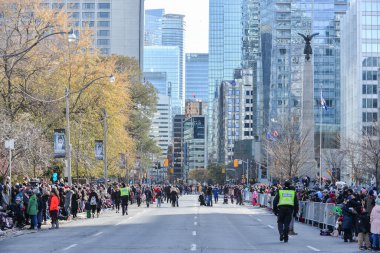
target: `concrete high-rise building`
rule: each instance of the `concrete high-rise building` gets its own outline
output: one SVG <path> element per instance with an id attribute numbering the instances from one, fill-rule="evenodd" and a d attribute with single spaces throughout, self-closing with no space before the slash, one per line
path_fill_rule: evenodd
<path id="1" fill-rule="evenodd" d="M 185 120 L 184 125 L 184 150 L 185 172 L 186 176 L 190 170 L 196 169 L 207 168 L 208 161 L 207 156 L 207 133 L 206 135 L 207 127 L 207 122 L 205 116 L 195 116 Z"/>
<path id="2" fill-rule="evenodd" d="M 159 100 L 157 106 L 157 112 L 154 114 L 151 127 L 150 136 L 152 139 L 156 141 L 161 150 L 161 154 L 158 161 L 162 161 L 167 158 L 168 152 L 168 148 L 171 143 L 172 139 L 172 122 L 171 111 L 170 100 L 168 96 L 163 95 L 159 95 Z"/>
<path id="3" fill-rule="evenodd" d="M 64 9 L 67 13 L 69 18 L 70 26 L 75 30 L 81 27 L 88 27 L 94 30 L 94 44 L 100 51 L 104 55 L 109 55 L 114 54 L 127 56 L 135 58 L 139 63 L 141 70 L 143 66 L 144 10 L 144 0 L 93 0 L 89 1 L 75 0 L 44 0 L 45 6 L 55 10 Z"/>
<path id="4" fill-rule="evenodd" d="M 185 115 L 175 115 L 173 119 L 173 161 L 174 177 L 177 178 L 184 179 L 184 129 Z"/>
<path id="5" fill-rule="evenodd" d="M 144 76 L 145 80 L 150 81 L 156 88 L 160 94 L 169 96 L 171 100 L 171 104 L 173 116 L 177 114 L 181 114 L 182 110 L 182 102 L 180 96 L 180 76 L 179 65 L 180 57 L 179 48 L 175 46 L 145 46 L 144 59 Z"/>
<path id="6" fill-rule="evenodd" d="M 188 118 L 195 116 L 206 115 L 207 113 L 208 103 L 204 102 L 201 100 L 186 100 L 185 109 L 185 117 Z"/>
<path id="7" fill-rule="evenodd" d="M 208 58 L 208 54 L 196 54 L 190 53 L 192 54 L 186 54 L 186 60 L 185 69 L 186 67 L 185 76 L 185 85 L 186 89 L 185 100 L 194 100 L 199 99 L 207 103 L 209 97 L 208 90 L 208 63 L 209 59 Z"/>
<path id="8" fill-rule="evenodd" d="M 341 50 L 341 61 L 342 65 L 341 70 L 342 86 L 341 84 L 342 104 L 341 116 L 342 121 L 341 134 L 343 140 L 354 139 L 363 134 L 373 135 L 373 124 L 378 122 L 379 104 L 379 78 L 380 56 L 380 47 L 378 42 L 380 39 L 380 15 L 378 14 L 380 10 L 380 1 L 358 0 L 350 0 L 350 8 L 347 13 L 343 18 L 341 24 L 342 31 Z M 343 179 L 346 183 L 352 181 L 353 170 L 348 162 L 346 167 L 342 172 Z"/>

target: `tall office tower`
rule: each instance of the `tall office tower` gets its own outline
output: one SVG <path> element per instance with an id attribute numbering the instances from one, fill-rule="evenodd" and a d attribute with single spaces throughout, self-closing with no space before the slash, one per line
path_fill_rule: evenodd
<path id="1" fill-rule="evenodd" d="M 206 115 L 207 113 L 208 103 L 204 102 L 201 100 L 186 100 L 185 111 L 185 117 L 188 118 L 194 116 Z"/>
<path id="2" fill-rule="evenodd" d="M 181 110 L 182 112 L 185 104 L 185 93 L 184 74 L 185 76 L 184 69 L 184 38 L 185 26 L 184 15 L 172 14 L 167 14 L 163 16 L 162 27 L 162 46 L 177 46 L 179 49 L 179 54 L 180 58 L 179 63 L 179 95 L 181 103 Z"/>
<path id="3" fill-rule="evenodd" d="M 218 102 L 218 129 L 214 130 L 218 132 L 219 139 L 217 144 L 219 148 L 218 153 L 218 162 L 227 164 L 232 162 L 234 158 L 234 153 L 235 143 L 241 140 L 254 139 L 259 140 L 256 136 L 256 126 L 254 122 L 256 117 L 255 112 L 255 88 L 252 79 L 247 79 L 243 77 L 247 75 L 247 73 L 252 75 L 251 69 L 237 69 L 235 72 L 234 80 L 230 81 L 223 81 L 220 87 Z"/>
<path id="4" fill-rule="evenodd" d="M 195 54 L 191 53 L 186 55 L 186 60 L 185 69 L 186 67 L 185 76 L 185 82 L 186 92 L 185 97 L 186 101 L 189 100 L 195 100 L 199 99 L 207 103 L 208 99 L 208 54 Z"/>
<path id="5" fill-rule="evenodd" d="M 306 34 L 320 33 L 312 40 L 314 70 L 313 75 L 314 95 L 315 135 L 315 147 L 319 149 L 319 134 L 322 130 L 323 142 L 323 148 L 337 148 L 336 138 L 339 134 L 340 118 L 340 40 L 340 20 L 347 9 L 347 1 L 322 0 L 315 4 L 310 0 L 285 1 L 279 0 L 265 0 L 262 6 L 262 38 L 267 42 L 271 41 L 271 45 L 267 43 L 263 48 L 263 64 L 265 65 L 263 75 L 265 86 L 267 86 L 270 76 L 270 103 L 269 114 L 266 120 L 266 127 L 275 129 L 275 121 L 284 116 L 292 115 L 295 120 L 299 120 L 301 116 L 304 57 L 304 40 L 298 33 Z M 329 109 L 321 114 L 320 105 L 321 90 Z M 319 153 L 315 156 L 318 160 Z M 269 62 L 271 66 L 268 70 Z"/>
<path id="6" fill-rule="evenodd" d="M 208 161 L 207 154 L 207 136 L 206 138 L 207 125 L 206 116 L 195 116 L 185 120 L 184 125 L 184 153 L 185 173 L 187 176 L 189 171 L 196 169 L 207 168 Z"/>
<path id="7" fill-rule="evenodd" d="M 163 17 L 165 14 L 165 10 L 163 9 L 148 9 L 150 10 L 145 10 L 145 15 L 144 36 L 144 46 L 151 46 L 156 45 L 154 46 L 162 45 L 162 23 Z"/>
<path id="8" fill-rule="evenodd" d="M 342 64 L 341 72 L 342 82 L 341 90 L 342 98 L 342 108 L 341 112 L 342 120 L 342 130 L 341 132 L 343 140 L 352 139 L 363 134 L 368 134 L 373 135 L 372 128 L 374 123 L 378 121 L 379 105 L 379 93 L 378 89 L 379 85 L 380 47 L 378 42 L 380 38 L 380 1 L 358 0 L 352 0 L 350 3 L 350 8 L 342 20 L 341 60 Z M 349 163 L 346 168 L 342 173 L 346 182 L 352 182 L 353 171 Z"/>
<path id="9" fill-rule="evenodd" d="M 168 96 L 164 95 L 158 95 L 159 100 L 157 106 L 157 111 L 154 115 L 152 122 L 150 134 L 151 138 L 156 141 L 161 150 L 161 154 L 159 158 L 161 162 L 167 158 L 169 144 L 171 144 L 172 138 L 172 122 L 171 111 L 170 100 Z"/>
<path id="10" fill-rule="evenodd" d="M 177 114 L 181 114 L 182 108 L 182 102 L 180 96 L 180 75 L 179 66 L 180 57 L 179 48 L 175 46 L 145 46 L 144 59 L 144 76 L 145 80 L 150 81 L 156 88 L 160 94 L 169 96 L 171 100 L 171 104 L 173 116 Z"/>
<path id="11" fill-rule="evenodd" d="M 215 99 L 218 95 L 219 87 L 223 80 L 232 80 L 234 77 L 234 70 L 240 68 L 244 65 L 256 70 L 260 64 L 256 65 L 252 63 L 259 59 L 256 58 L 260 54 L 259 49 L 253 50 L 256 46 L 260 46 L 255 37 L 258 29 L 257 22 L 259 22 L 259 0 L 244 0 L 240 1 L 218 0 L 210 0 L 209 17 L 210 17 L 209 26 L 209 100 L 208 123 L 209 126 L 208 131 L 209 157 L 213 161 L 217 160 L 217 142 L 219 138 L 216 131 L 217 127 L 216 122 L 218 122 L 217 115 L 214 114 L 216 108 L 215 104 Z M 253 73 L 252 79 L 257 82 L 258 75 Z"/>
<path id="12" fill-rule="evenodd" d="M 185 115 L 175 115 L 173 119 L 173 165 L 175 179 L 176 178 L 184 179 L 185 174 L 184 171 L 184 127 Z"/>
<path id="13" fill-rule="evenodd" d="M 70 24 L 74 30 L 80 27 L 88 27 L 94 30 L 94 44 L 99 49 L 102 54 L 107 55 L 113 54 L 134 57 L 139 63 L 141 70 L 143 66 L 143 56 L 144 0 L 91 0 L 87 1 L 79 0 L 45 0 L 45 6 L 54 9 L 63 9 L 68 13 Z"/>

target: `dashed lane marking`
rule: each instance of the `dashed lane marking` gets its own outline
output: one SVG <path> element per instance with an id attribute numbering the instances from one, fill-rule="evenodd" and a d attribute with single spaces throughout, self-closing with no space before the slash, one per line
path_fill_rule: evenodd
<path id="1" fill-rule="evenodd" d="M 196 231 L 193 231 L 192 234 L 194 236 L 196 236 Z"/>
<path id="2" fill-rule="evenodd" d="M 197 249 L 197 245 L 196 244 L 192 244 L 190 250 L 192 251 L 196 251 Z"/>
<path id="3" fill-rule="evenodd" d="M 316 252 L 320 252 L 320 250 L 316 248 L 311 246 L 308 246 L 306 247 Z"/>
<path id="4" fill-rule="evenodd" d="M 267 225 L 269 228 L 274 229 L 274 227 L 270 225 Z"/>
<path id="5" fill-rule="evenodd" d="M 197 226 L 197 222 L 194 222 L 194 226 Z"/>
<path id="6" fill-rule="evenodd" d="M 260 222 L 263 221 L 261 219 L 257 218 L 256 220 Z"/>
<path id="7" fill-rule="evenodd" d="M 63 251 L 66 251 L 77 246 L 79 244 L 73 244 L 63 249 Z"/>
<path id="8" fill-rule="evenodd" d="M 103 232 L 99 232 L 93 235 L 95 237 L 100 235 L 104 233 Z"/>

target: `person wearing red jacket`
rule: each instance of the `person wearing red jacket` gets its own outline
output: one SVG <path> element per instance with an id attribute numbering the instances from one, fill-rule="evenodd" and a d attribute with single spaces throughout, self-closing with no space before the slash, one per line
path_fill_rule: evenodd
<path id="1" fill-rule="evenodd" d="M 51 229 L 55 229 L 54 228 L 58 229 L 59 227 L 58 219 L 59 205 L 60 201 L 58 196 L 59 196 L 56 188 L 53 188 L 51 194 L 49 206 L 50 215 L 52 220 L 52 225 Z"/>

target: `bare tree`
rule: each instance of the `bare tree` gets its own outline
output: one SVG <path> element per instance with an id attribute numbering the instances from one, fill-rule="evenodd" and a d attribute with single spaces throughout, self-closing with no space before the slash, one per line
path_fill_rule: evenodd
<path id="1" fill-rule="evenodd" d="M 306 131 L 301 135 L 299 123 L 294 120 L 282 119 L 277 122 L 276 130 L 276 134 L 271 133 L 271 136 L 267 136 L 266 141 L 266 149 L 270 158 L 273 163 L 272 170 L 273 176 L 282 179 L 288 179 L 296 176 L 300 176 L 301 173 L 307 173 L 307 171 L 301 171 L 310 161 L 308 153 L 305 152 L 308 146 L 308 137 L 311 131 Z"/>
<path id="2" fill-rule="evenodd" d="M 333 169 L 339 168 L 339 170 L 342 166 L 343 161 L 346 155 L 346 153 L 344 150 L 338 149 L 323 149 L 322 154 L 322 159 L 323 161 L 327 166 L 332 173 Z M 331 173 L 332 181 L 336 181 L 337 179 Z"/>

